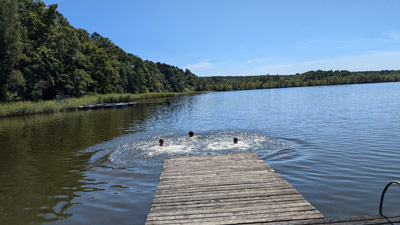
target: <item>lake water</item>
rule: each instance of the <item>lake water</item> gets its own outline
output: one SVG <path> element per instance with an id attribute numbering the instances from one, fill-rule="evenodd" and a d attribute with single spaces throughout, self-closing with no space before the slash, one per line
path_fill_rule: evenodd
<path id="1" fill-rule="evenodd" d="M 380 194 L 385 185 L 391 181 L 400 179 L 400 83 L 371 84 L 313 87 L 210 93 L 181 97 L 171 100 L 171 105 L 140 106 L 122 109 L 74 112 L 32 116 L 23 118 L 0 119 L 0 224 L 143 224 L 149 211 L 165 158 L 190 155 L 253 152 L 279 173 L 326 217 L 344 217 L 378 213 Z M 399 212 L 400 188 L 393 185 L 385 196 L 384 213 Z M 186 138 L 189 130 L 194 131 L 197 138 L 191 141 Z M 165 139 L 165 147 L 157 147 L 159 138 Z M 233 137 L 239 137 L 239 145 L 232 145 Z"/>

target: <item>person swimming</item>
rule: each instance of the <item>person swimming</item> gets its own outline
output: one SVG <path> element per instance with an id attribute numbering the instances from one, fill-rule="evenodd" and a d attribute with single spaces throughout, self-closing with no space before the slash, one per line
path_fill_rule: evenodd
<path id="1" fill-rule="evenodd" d="M 163 139 L 159 139 L 159 146 L 163 146 L 164 142 L 164 140 Z"/>
<path id="2" fill-rule="evenodd" d="M 194 137 L 194 132 L 193 131 L 189 131 L 188 133 L 189 137 Z"/>
<path id="3" fill-rule="evenodd" d="M 236 144 L 238 143 L 238 138 L 236 136 L 233 140 L 233 143 Z"/>

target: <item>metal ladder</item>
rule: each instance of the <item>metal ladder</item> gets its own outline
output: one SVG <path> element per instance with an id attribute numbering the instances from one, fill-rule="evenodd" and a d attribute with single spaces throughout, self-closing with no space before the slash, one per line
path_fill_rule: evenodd
<path id="1" fill-rule="evenodd" d="M 390 185 L 391 186 L 392 184 L 396 184 L 400 185 L 400 181 L 393 181 L 389 183 L 388 183 L 384 189 L 381 195 L 380 205 L 379 210 L 379 214 L 382 215 L 383 215 L 382 210 L 383 203 L 384 199 L 384 196 L 386 192 Z"/>

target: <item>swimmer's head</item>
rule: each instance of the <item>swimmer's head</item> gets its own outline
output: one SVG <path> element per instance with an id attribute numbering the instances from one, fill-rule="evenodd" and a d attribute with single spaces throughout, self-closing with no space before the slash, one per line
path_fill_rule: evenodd
<path id="1" fill-rule="evenodd" d="M 193 137 L 194 136 L 194 132 L 193 131 L 189 131 L 188 133 L 189 137 Z"/>
<path id="2" fill-rule="evenodd" d="M 236 144 L 238 143 L 238 138 L 236 136 L 233 140 L 233 143 Z"/>
<path id="3" fill-rule="evenodd" d="M 163 138 L 162 140 L 161 138 L 159 141 L 159 146 L 163 146 L 164 142 Z"/>

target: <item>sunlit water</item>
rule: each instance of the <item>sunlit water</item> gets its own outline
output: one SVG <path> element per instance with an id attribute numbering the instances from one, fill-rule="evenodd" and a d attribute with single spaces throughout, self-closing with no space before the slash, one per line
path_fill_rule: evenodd
<path id="1" fill-rule="evenodd" d="M 298 88 L 212 93 L 181 97 L 171 100 L 171 106 L 157 105 L 121 109 L 41 115 L 23 118 L 11 118 L 0 120 L 0 224 L 144 224 L 165 158 L 190 155 L 254 152 L 280 174 L 310 202 L 327 217 L 344 217 L 357 215 L 374 214 L 378 212 L 380 193 L 387 182 L 400 179 L 400 83 L 373 84 Z M 391 187 L 385 199 L 384 212 L 399 212 L 400 187 Z M 192 129 L 195 133 L 195 138 L 188 138 L 186 133 Z M 159 138 L 166 142 L 163 147 L 158 146 Z M 239 138 L 239 144 L 233 144 L 233 137 Z"/>

